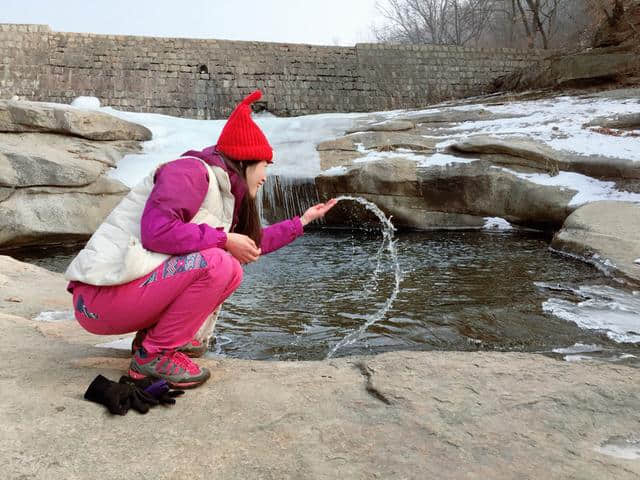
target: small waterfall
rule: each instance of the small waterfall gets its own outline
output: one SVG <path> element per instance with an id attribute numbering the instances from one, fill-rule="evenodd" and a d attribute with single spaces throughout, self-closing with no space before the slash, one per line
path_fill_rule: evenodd
<path id="1" fill-rule="evenodd" d="M 385 303 L 378 311 L 373 314 L 368 316 L 367 320 L 357 330 L 353 331 L 332 347 L 325 359 L 328 359 L 332 357 L 338 349 L 356 342 L 365 331 L 372 325 L 383 318 L 391 307 L 399 292 L 401 279 L 401 273 L 397 255 L 396 240 L 394 240 L 394 234 L 395 228 L 391 222 L 377 206 L 363 198 L 343 195 L 336 198 L 339 201 L 348 200 L 354 201 L 362 205 L 379 219 L 382 225 L 383 241 L 377 253 L 377 264 L 374 274 L 373 282 L 377 283 L 378 277 L 380 273 L 381 256 L 386 248 L 389 253 L 394 265 L 393 269 L 394 277 L 394 288 L 390 296 Z"/>
<path id="2" fill-rule="evenodd" d="M 257 202 L 260 217 L 264 223 L 269 224 L 294 217 L 302 215 L 306 209 L 320 202 L 314 178 L 300 178 L 285 176 L 273 175 L 268 177 L 263 187 L 259 190 Z"/>

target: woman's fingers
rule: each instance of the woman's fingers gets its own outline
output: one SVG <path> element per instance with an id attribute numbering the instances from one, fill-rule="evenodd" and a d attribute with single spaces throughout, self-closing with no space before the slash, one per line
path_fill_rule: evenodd
<path id="1" fill-rule="evenodd" d="M 324 203 L 320 203 L 313 206 L 306 210 L 301 219 L 303 226 L 317 219 L 322 217 L 337 203 L 337 199 L 332 199 Z"/>
<path id="2" fill-rule="evenodd" d="M 323 215 L 331 209 L 337 202 L 334 198 L 328 201 L 329 202 L 319 204 L 314 207 L 320 215 Z"/>
<path id="3" fill-rule="evenodd" d="M 261 251 L 250 237 L 242 234 L 228 233 L 227 238 L 226 248 L 240 263 L 249 263 L 255 261 L 259 258 Z"/>

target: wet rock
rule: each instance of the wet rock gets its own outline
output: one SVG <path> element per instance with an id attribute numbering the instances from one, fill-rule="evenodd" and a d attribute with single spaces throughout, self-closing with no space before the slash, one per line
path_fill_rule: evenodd
<path id="1" fill-rule="evenodd" d="M 631 160 L 594 155 L 586 156 L 570 152 L 556 150 L 541 142 L 525 138 L 497 138 L 485 135 L 475 135 L 452 145 L 448 149 L 455 153 L 480 154 L 480 158 L 484 158 L 497 165 L 518 165 L 553 175 L 561 171 L 571 171 L 594 177 L 609 179 L 629 178 L 634 179 L 640 178 L 640 163 Z"/>
<path id="2" fill-rule="evenodd" d="M 33 102 L 9 100 L 0 100 L 0 132 L 50 132 L 81 137 L 92 140 L 126 140 L 145 141 L 151 139 L 152 134 L 146 127 L 126 121 L 102 112 L 86 110 L 64 105 L 39 102 Z"/>
<path id="3" fill-rule="evenodd" d="M 554 237 L 552 247 L 561 251 L 577 255 L 597 264 L 603 268 L 619 274 L 640 285 L 640 266 L 633 263 L 640 255 L 640 239 L 638 235 L 640 231 L 640 204 L 626 202 L 606 201 L 601 201 L 585 205 L 575 210 L 566 220 L 562 228 Z"/>

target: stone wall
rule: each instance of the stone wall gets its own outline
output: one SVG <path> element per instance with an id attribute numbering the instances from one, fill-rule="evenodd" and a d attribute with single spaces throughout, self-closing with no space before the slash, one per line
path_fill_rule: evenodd
<path id="1" fill-rule="evenodd" d="M 28 100 L 68 103 L 79 95 L 97 96 L 105 104 L 124 110 L 161 113 L 192 118 L 219 118 L 227 116 L 238 101 L 252 89 L 259 88 L 265 93 L 263 106 L 277 115 L 299 115 L 324 112 L 370 111 L 421 106 L 446 98 L 482 93 L 493 78 L 527 66 L 539 60 L 544 53 L 539 51 L 504 49 L 476 49 L 448 46 L 396 46 L 373 44 L 360 44 L 353 47 L 333 47 L 296 44 L 104 35 L 52 32 L 47 26 L 0 24 L 0 98 L 11 98 L 14 94 Z"/>

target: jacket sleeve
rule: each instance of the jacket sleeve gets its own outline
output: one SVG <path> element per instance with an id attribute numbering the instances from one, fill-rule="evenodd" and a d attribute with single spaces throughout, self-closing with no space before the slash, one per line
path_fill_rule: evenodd
<path id="1" fill-rule="evenodd" d="M 261 248 L 262 254 L 268 254 L 290 243 L 303 234 L 303 227 L 299 217 L 295 217 L 292 219 L 283 221 L 262 229 L 262 235 Z"/>
<path id="2" fill-rule="evenodd" d="M 221 226 L 189 223 L 198 211 L 208 191 L 209 181 L 206 169 L 198 159 L 181 159 L 169 163 L 157 170 L 154 187 L 146 203 L 141 220 L 141 237 L 143 248 L 156 252 L 174 255 L 179 255 L 214 247 L 224 248 L 227 237 Z"/>

